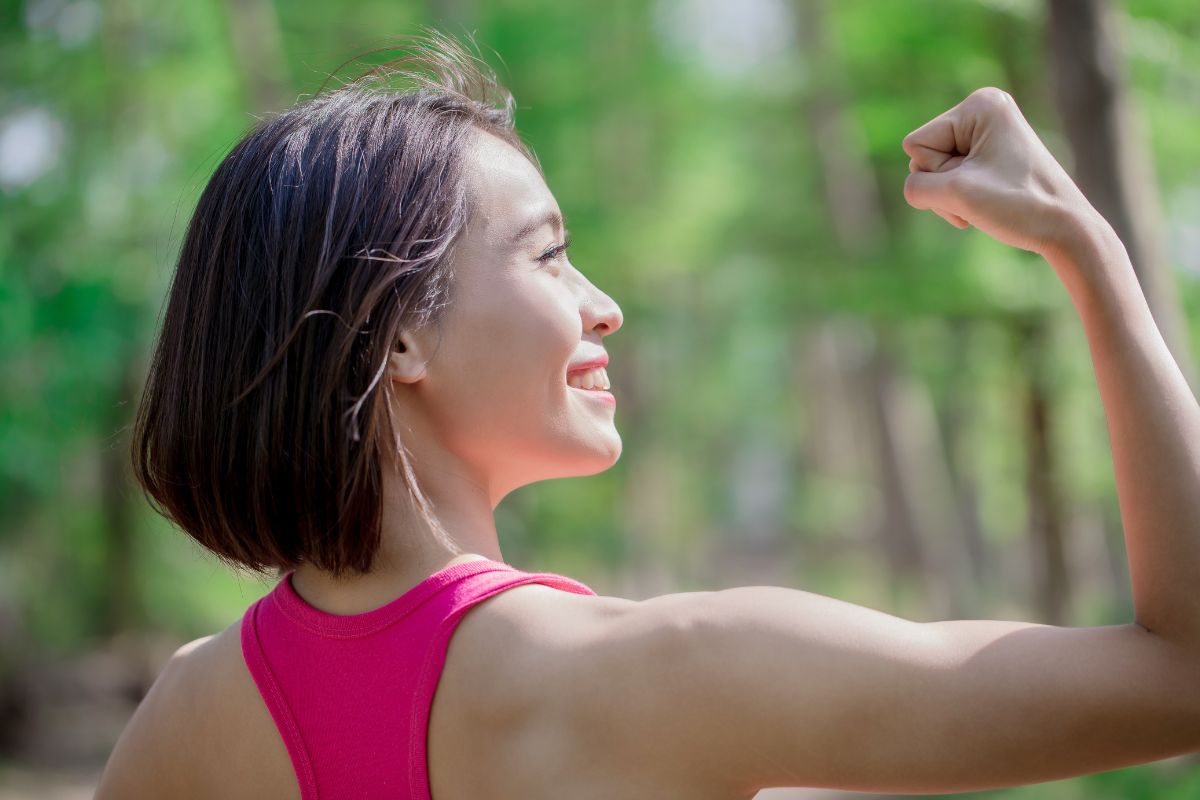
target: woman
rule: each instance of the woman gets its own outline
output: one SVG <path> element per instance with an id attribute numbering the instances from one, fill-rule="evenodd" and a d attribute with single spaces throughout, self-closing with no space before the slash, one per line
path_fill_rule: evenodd
<path id="1" fill-rule="evenodd" d="M 307 100 L 252 131 L 220 165 L 199 202 L 182 250 L 134 437 L 136 473 L 158 508 L 214 553 L 238 566 L 286 570 L 272 591 L 222 632 L 182 647 L 160 675 L 116 746 L 98 790 L 100 799 L 137 797 L 744 798 L 770 786 L 818 786 L 877 792 L 938 793 L 1039 782 L 1200 750 L 1200 410 L 1158 333 L 1121 243 L 1039 141 L 1008 94 L 983 88 L 906 137 L 908 203 L 1043 256 L 1065 284 L 1086 331 L 1108 420 L 1132 574 L 1136 621 L 1123 625 L 1076 629 L 997 620 L 916 623 L 802 591 L 767 586 L 668 595 L 637 602 L 601 596 L 566 576 L 521 571 L 503 562 L 492 511 L 511 490 L 536 481 L 602 472 L 621 455 L 603 341 L 623 323 L 620 308 L 570 263 L 560 208 L 512 127 L 512 99 L 453 42 L 434 35 L 411 62 L 435 69 L 417 92 L 373 91 L 370 78 Z"/>

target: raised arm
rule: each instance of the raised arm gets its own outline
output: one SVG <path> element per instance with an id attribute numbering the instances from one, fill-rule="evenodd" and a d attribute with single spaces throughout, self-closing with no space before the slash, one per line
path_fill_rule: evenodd
<path id="1" fill-rule="evenodd" d="M 1044 148 L 1009 95 L 997 89 L 984 89 L 908 136 L 904 146 L 913 158 L 905 193 L 911 204 L 965 219 L 1001 241 L 1042 254 L 1063 282 L 1083 323 L 1107 419 L 1138 622 L 1171 642 L 1193 649 L 1200 645 L 1200 407 L 1158 331 L 1122 242 Z"/>
<path id="2" fill-rule="evenodd" d="M 674 595 L 631 604 L 595 628 L 582 645 L 560 655 L 570 685 L 602 687 L 575 701 L 574 734 L 659 786 L 685 787 L 695 797 L 747 797 L 768 786 L 821 786 L 864 791 L 940 793 L 1016 785 L 1096 772 L 1200 750 L 1200 410 L 1155 326 L 1121 243 L 1042 145 L 1007 93 L 985 88 L 904 139 L 912 160 L 904 195 L 915 207 L 932 209 L 957 227 L 975 226 L 1004 242 L 1043 254 L 1062 279 L 1085 327 L 1108 421 L 1133 582 L 1136 619 L 1124 625 L 1076 628 L 998 621 L 953 621 L 921 624 L 806 592 L 768 586 Z"/>

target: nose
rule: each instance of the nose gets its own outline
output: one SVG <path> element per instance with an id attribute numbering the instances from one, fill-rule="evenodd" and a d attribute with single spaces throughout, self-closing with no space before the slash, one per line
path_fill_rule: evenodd
<path id="1" fill-rule="evenodd" d="M 581 314 L 583 318 L 585 332 L 595 330 L 602 336 L 610 335 L 621 327 L 623 320 L 623 315 L 619 306 L 612 298 L 589 283 L 589 291 L 581 307 Z"/>

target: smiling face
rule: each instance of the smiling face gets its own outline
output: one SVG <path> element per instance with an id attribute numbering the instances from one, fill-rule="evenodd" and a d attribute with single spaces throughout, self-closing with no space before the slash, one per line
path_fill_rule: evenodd
<path id="1" fill-rule="evenodd" d="M 475 128 L 472 133 L 465 178 L 471 203 L 471 219 L 453 254 L 453 300 L 438 324 L 403 338 L 412 345 L 410 355 L 420 358 L 424 369 L 394 370 L 391 377 L 406 385 L 408 409 L 401 412 L 401 431 L 417 416 L 427 429 L 418 438 L 431 441 L 488 490 L 494 504 L 518 486 L 545 479 L 593 474 L 609 467 L 620 457 L 622 442 L 614 424 L 615 399 L 605 391 L 568 385 L 568 370 L 606 356 L 603 338 L 621 327 L 620 307 L 573 266 L 565 252 L 560 209 L 536 167 L 512 146 Z M 583 375 L 582 385 L 604 384 L 605 376 Z"/>

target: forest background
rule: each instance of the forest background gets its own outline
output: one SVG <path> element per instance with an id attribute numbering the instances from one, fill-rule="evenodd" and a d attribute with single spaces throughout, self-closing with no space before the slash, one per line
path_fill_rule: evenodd
<path id="1" fill-rule="evenodd" d="M 219 160 L 256 120 L 312 94 L 344 59 L 427 25 L 474 37 L 517 99 L 517 127 L 536 152 L 573 233 L 572 261 L 623 306 L 625 327 L 606 342 L 625 453 L 600 476 L 535 484 L 508 497 L 497 511 L 505 559 L 519 568 L 569 573 L 602 593 L 633 597 L 755 583 L 800 587 L 919 620 L 985 616 L 1082 626 L 1130 621 L 1133 615 L 1108 437 L 1086 341 L 1067 294 L 1045 262 L 905 204 L 903 135 L 987 84 L 1008 89 L 1047 145 L 1123 237 L 1165 339 L 1196 389 L 1200 304 L 1200 14 L 1193 0 L 660 0 L 566 3 L 559 0 L 287 0 L 1 0 L 0 5 L 0 798 L 85 796 L 134 705 L 176 645 L 226 627 L 270 584 L 231 573 L 148 509 L 128 470 L 128 435 L 180 239 L 200 191 Z M 976 795 L 1007 800 L 1200 797 L 1200 761 L 1184 758 L 1084 778 Z"/>

